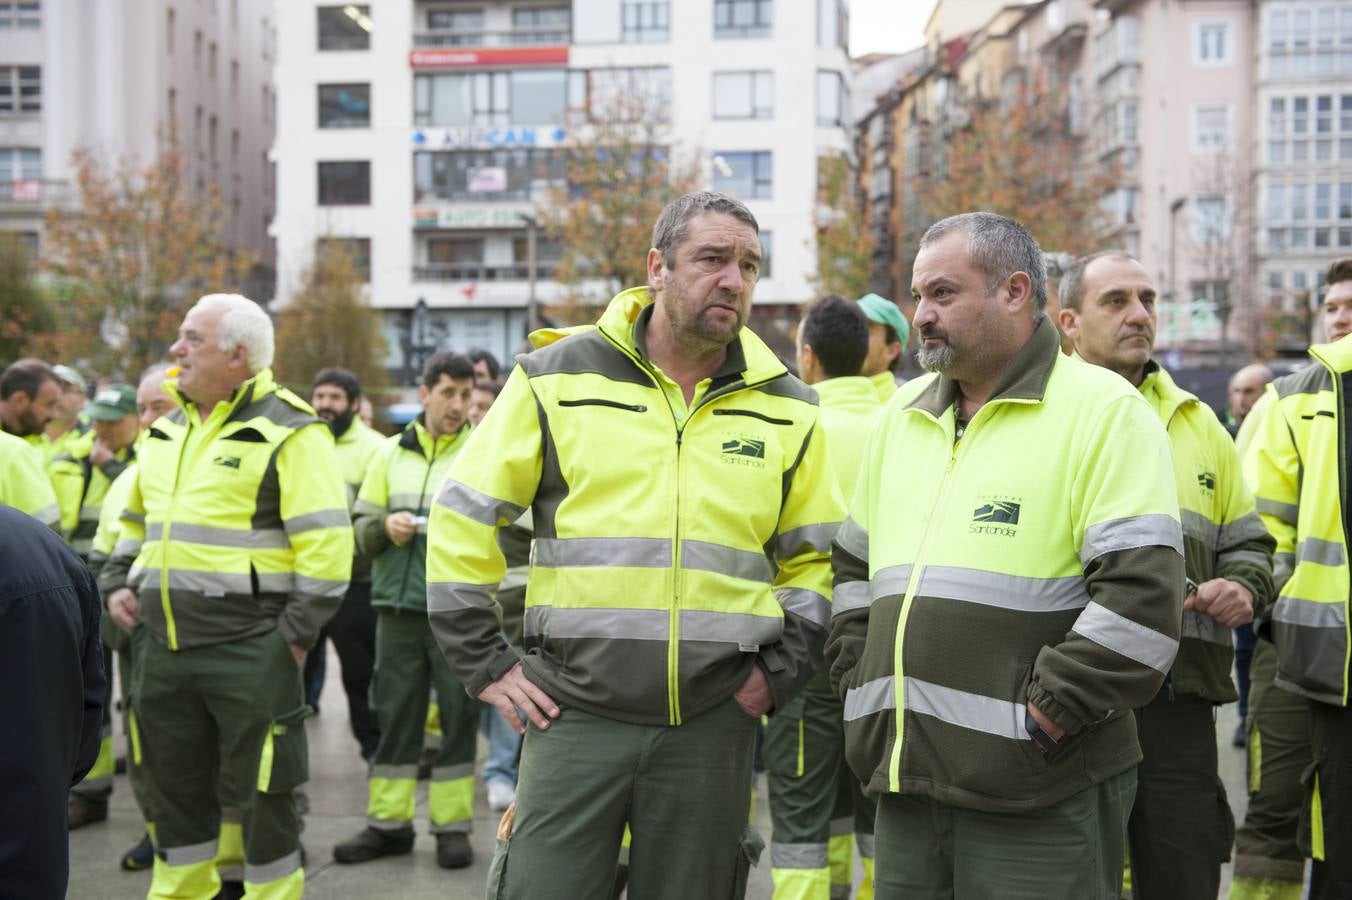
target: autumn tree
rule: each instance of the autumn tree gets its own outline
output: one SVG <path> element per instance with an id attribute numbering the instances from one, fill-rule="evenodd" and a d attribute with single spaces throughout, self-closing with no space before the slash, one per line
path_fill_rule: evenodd
<path id="1" fill-rule="evenodd" d="M 1081 138 L 1071 131 L 1065 107 L 1057 93 L 1023 86 L 999 102 L 976 99 L 964 105 L 957 120 L 966 122 L 952 132 L 945 142 L 946 171 L 911 180 L 911 187 L 930 221 L 977 209 L 1002 214 L 1022 222 L 1046 250 L 1064 251 L 1077 256 L 1102 249 L 1116 238 L 1117 229 L 1103 205 L 1103 198 L 1118 185 L 1117 167 L 1090 154 Z"/>
<path id="2" fill-rule="evenodd" d="M 818 203 L 814 216 L 817 235 L 817 272 L 813 280 L 814 287 L 819 295 L 834 293 L 854 299 L 867 293 L 869 288 L 874 241 L 867 219 L 857 205 L 855 187 L 856 173 L 847 157 L 841 154 L 827 154 L 818 158 Z"/>
<path id="3" fill-rule="evenodd" d="M 371 307 L 364 290 L 365 278 L 359 273 L 356 261 L 343 240 L 320 239 L 312 264 L 302 274 L 300 287 L 275 314 L 277 320 L 275 370 L 278 378 L 293 385 L 308 385 L 316 371 L 328 366 L 340 366 L 354 372 L 363 385 L 377 385 L 387 381 L 382 365 L 385 349 L 378 315 Z"/>
<path id="4" fill-rule="evenodd" d="M 117 370 L 132 375 L 164 356 L 186 311 L 202 293 L 236 291 L 253 261 L 227 242 L 228 215 L 215 184 L 192 186 L 185 175 L 182 156 L 171 147 L 142 169 L 126 165 L 110 166 L 90 151 L 80 150 L 73 155 L 75 203 L 49 211 L 43 243 L 43 264 L 60 288 L 55 312 L 61 337 L 60 357 L 85 362 L 104 372 Z"/>
<path id="5" fill-rule="evenodd" d="M 0 367 L 23 356 L 48 356 L 55 344 L 55 321 L 47 296 L 35 279 L 31 250 L 21 237 L 11 232 L 0 232 Z"/>
<path id="6" fill-rule="evenodd" d="M 664 112 L 671 104 L 660 92 L 638 82 L 593 98 L 584 110 L 575 111 L 570 121 L 570 140 L 566 148 L 566 181 L 551 190 L 538 212 L 547 237 L 561 245 L 561 256 L 555 278 L 566 287 L 568 302 L 551 310 L 556 319 L 574 322 L 594 321 L 596 310 L 621 289 L 646 283 L 646 254 L 651 245 L 652 227 L 668 202 L 699 188 L 700 174 L 693 156 L 681 157 Z"/>

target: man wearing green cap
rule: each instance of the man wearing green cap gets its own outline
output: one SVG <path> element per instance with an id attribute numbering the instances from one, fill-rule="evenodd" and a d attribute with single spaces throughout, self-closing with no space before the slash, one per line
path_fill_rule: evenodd
<path id="1" fill-rule="evenodd" d="M 901 362 L 901 354 L 908 340 L 910 328 L 907 321 L 896 304 L 874 293 L 869 293 L 859 299 L 858 303 L 869 321 L 869 346 L 861 374 L 871 380 L 875 386 L 880 400 L 885 403 L 897 390 L 895 373 Z"/>
<path id="2" fill-rule="evenodd" d="M 87 399 L 85 381 L 78 371 L 68 366 L 57 364 L 52 366 L 52 371 L 60 382 L 61 394 L 55 408 L 55 414 L 45 427 L 39 443 L 48 464 L 80 444 L 91 431 L 91 424 L 86 411 Z"/>
<path id="3" fill-rule="evenodd" d="M 52 459 L 48 469 L 61 517 L 61 534 L 87 563 L 103 506 L 111 485 L 134 458 L 133 446 L 139 431 L 135 388 L 125 384 L 112 384 L 99 391 L 87 411 L 92 423 L 91 431 L 65 443 L 65 450 Z M 111 718 L 113 650 L 105 646 L 105 672 L 108 684 L 99 757 L 83 781 L 72 789 L 69 805 L 69 823 L 71 830 L 106 819 L 108 798 L 111 793 L 114 770 Z"/>

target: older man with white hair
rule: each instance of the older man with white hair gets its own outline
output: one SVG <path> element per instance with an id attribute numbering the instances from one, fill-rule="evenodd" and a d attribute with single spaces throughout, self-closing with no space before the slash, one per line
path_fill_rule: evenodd
<path id="1" fill-rule="evenodd" d="M 270 319 L 255 303 L 240 295 L 207 294 L 189 311 L 170 350 L 178 364 L 163 386 L 179 408 L 156 422 L 147 433 L 122 517 L 123 533 L 100 578 L 111 617 L 125 629 L 139 620 L 148 630 L 132 692 L 138 742 L 148 775 L 147 797 L 154 814 L 156 856 L 149 897 L 213 898 L 221 887 L 215 864 L 221 815 L 216 789 L 218 771 L 239 789 L 245 847 L 244 884 L 250 896 L 299 898 L 305 887 L 293 790 L 307 780 L 306 713 L 297 667 L 347 589 L 353 546 L 344 488 L 329 428 L 302 399 L 276 384 L 272 375 L 273 331 Z"/>

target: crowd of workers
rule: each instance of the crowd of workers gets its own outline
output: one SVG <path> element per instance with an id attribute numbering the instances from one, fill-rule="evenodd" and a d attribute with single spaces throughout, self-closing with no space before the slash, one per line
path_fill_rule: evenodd
<path id="1" fill-rule="evenodd" d="M 315 373 L 308 402 L 275 382 L 271 320 L 241 295 L 208 294 L 187 313 L 167 362 L 130 383 L 100 381 L 91 402 L 74 370 L 23 359 L 0 374 L 0 500 L 33 518 L 2 511 L 0 602 L 8 683 L 31 686 L 16 726 L 67 703 L 64 749 L 0 780 L 8 804 L 24 784 L 61 779 L 66 814 L 0 836 L 0 867 L 25 896 L 59 896 L 65 884 L 64 830 L 105 820 L 115 768 L 112 709 L 122 709 L 129 780 L 147 830 L 121 866 L 153 869 L 150 898 L 300 897 L 306 876 L 299 836 L 308 772 L 305 720 L 313 711 L 326 640 L 333 643 L 369 788 L 365 828 L 332 849 L 337 863 L 356 864 L 413 850 L 416 783 L 423 778 L 439 866 L 470 866 L 479 731 L 491 747 L 481 774 L 490 808 L 504 811 L 486 893 L 492 898 L 739 898 L 765 843 L 747 822 L 759 739 L 773 822 L 769 853 L 776 898 L 1113 898 L 1215 898 L 1233 848 L 1232 898 L 1300 898 L 1311 858 L 1311 897 L 1352 897 L 1352 713 L 1348 712 L 1346 436 L 1352 375 L 1352 258 L 1330 267 L 1321 316 L 1328 339 L 1293 376 L 1247 366 L 1231 380 L 1226 424 L 1154 360 L 1156 292 L 1145 269 L 1124 252 L 1097 253 L 1066 265 L 1052 315 L 1045 259 L 1033 235 L 1005 216 L 971 212 L 934 223 L 915 254 L 912 322 L 888 299 L 824 297 L 808 306 L 797 329 L 796 376 L 746 325 L 762 259 L 756 219 L 740 201 L 706 191 L 670 203 L 654 227 L 645 285 L 618 294 L 593 326 L 538 331 L 505 380 L 489 354 L 436 353 L 417 386 L 422 414 L 388 438 L 362 420 L 362 385 L 340 367 Z M 1250 766 L 1248 814 L 1238 834 L 1218 772 L 1216 706 L 1240 699 Z M 46 621 L 19 612 L 41 589 L 66 632 L 65 655 L 9 654 Z M 893 376 L 913 328 L 924 376 L 899 385 Z"/>

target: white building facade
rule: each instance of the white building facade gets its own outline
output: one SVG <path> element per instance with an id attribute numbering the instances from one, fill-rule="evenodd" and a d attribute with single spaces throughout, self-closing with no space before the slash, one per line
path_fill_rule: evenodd
<path id="1" fill-rule="evenodd" d="M 527 223 L 563 176 L 569 110 L 638 84 L 667 107 L 673 155 L 696 155 L 710 186 L 743 198 L 759 219 L 771 263 L 755 294 L 758 307 L 782 309 L 811 300 L 816 263 L 814 218 L 819 155 L 849 150 L 849 67 L 845 1 L 735 0 L 585 0 L 380 0 L 359 6 L 290 0 L 276 7 L 282 42 L 277 69 L 279 131 L 273 151 L 280 195 L 272 231 L 277 243 L 279 301 L 297 290 L 319 240 L 344 240 L 368 273 L 371 304 L 382 313 L 392 376 L 407 383 L 432 351 L 483 347 L 506 360 L 525 337 L 529 291 Z M 543 304 L 562 297 L 561 288 L 549 278 L 560 252 L 541 237 L 537 246 L 537 297 Z"/>

